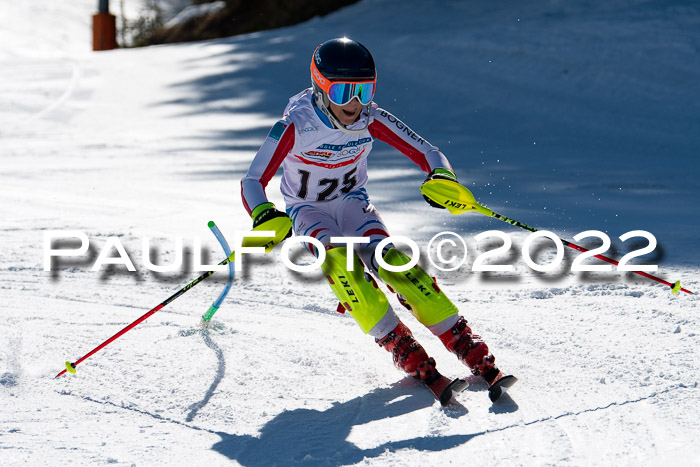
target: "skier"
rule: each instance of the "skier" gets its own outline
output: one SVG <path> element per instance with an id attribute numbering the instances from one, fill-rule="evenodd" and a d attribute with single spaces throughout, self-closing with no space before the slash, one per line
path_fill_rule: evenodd
<path id="1" fill-rule="evenodd" d="M 327 254 L 322 269 L 339 303 L 338 312 L 348 311 L 364 332 L 374 337 L 377 343 L 391 353 L 396 366 L 424 384 L 445 404 L 453 392 L 467 385 L 458 379 L 451 383 L 437 371 L 434 359 L 430 357 L 395 313 L 374 279 L 379 278 L 397 295 L 400 302 L 476 375 L 483 377 L 490 386 L 489 396 L 494 401 L 516 378 L 504 376 L 494 364 L 495 359 L 480 336 L 474 334 L 455 306 L 427 273 L 418 265 L 404 273 L 392 272 L 380 266 L 374 256 L 377 243 L 389 236 L 388 230 L 364 189 L 367 179 L 367 161 L 374 139 L 384 141 L 407 156 L 428 174 L 426 181 L 436 179 L 457 180 L 445 155 L 394 116 L 373 102 L 377 77 L 373 57 L 365 46 L 347 38 L 336 38 L 323 43 L 314 50 L 311 62 L 312 86 L 291 98 L 282 117 L 271 129 L 241 183 L 243 204 L 253 220 L 253 227 L 276 217 L 291 216 L 295 235 L 314 237 L 324 245 Z M 283 169 L 281 188 L 286 204 L 286 214 L 278 211 L 266 196 L 264 189 L 281 164 Z M 384 263 L 399 267 L 409 262 L 409 258 L 390 244 L 381 252 Z M 347 252 L 347 246 L 330 243 L 333 236 L 369 237 L 369 241 Z M 348 254 L 352 255 L 353 271 L 348 270 L 346 259 Z M 306 244 L 311 253 L 319 255 L 313 244 Z M 444 208 L 426 198 L 431 206 Z"/>

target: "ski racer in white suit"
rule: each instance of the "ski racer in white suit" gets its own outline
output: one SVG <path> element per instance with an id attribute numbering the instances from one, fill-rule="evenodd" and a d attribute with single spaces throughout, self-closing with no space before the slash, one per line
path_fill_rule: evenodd
<path id="1" fill-rule="evenodd" d="M 326 259 L 322 268 L 331 287 L 339 300 L 338 311 L 349 311 L 364 332 L 372 335 L 381 346 L 392 352 L 396 366 L 429 386 L 439 378 L 434 359 L 430 358 L 392 309 L 373 277 L 380 279 L 399 295 L 399 300 L 477 375 L 482 375 L 490 384 L 502 376 L 494 364 L 494 358 L 481 338 L 473 334 L 466 321 L 429 275 L 417 265 L 408 274 L 391 272 L 380 267 L 374 257 L 376 244 L 389 236 L 388 229 L 372 204 L 364 187 L 367 181 L 367 163 L 374 139 L 384 141 L 407 156 L 432 178 L 456 179 L 447 158 L 435 147 L 386 110 L 379 107 L 372 101 L 376 84 L 376 72 L 372 56 L 364 46 L 347 38 L 326 41 L 315 50 L 311 63 L 312 87 L 292 97 L 281 118 L 272 128 L 241 182 L 243 203 L 256 225 L 274 217 L 287 215 L 292 217 L 294 234 L 316 238 L 326 248 Z M 279 212 L 266 196 L 265 187 L 281 165 L 283 170 L 281 188 L 286 204 L 286 214 Z M 355 246 L 354 271 L 346 270 L 347 247 L 331 244 L 331 237 L 369 237 L 369 243 Z M 385 262 L 397 266 L 406 264 L 409 258 L 390 245 L 382 253 Z M 318 254 L 312 244 L 306 245 L 313 254 Z M 363 272 L 366 266 L 373 276 Z M 439 207 L 426 198 L 432 206 Z"/>

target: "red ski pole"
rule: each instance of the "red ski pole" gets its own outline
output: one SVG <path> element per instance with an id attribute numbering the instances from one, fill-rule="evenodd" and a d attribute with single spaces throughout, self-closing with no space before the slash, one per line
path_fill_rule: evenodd
<path id="1" fill-rule="evenodd" d="M 630 271 L 642 276 L 663 284 L 670 287 L 674 294 L 681 291 L 691 294 L 694 293 L 680 286 L 680 280 L 673 283 L 667 281 L 650 274 L 643 271 Z M 491 216 L 497 219 L 531 232 L 535 232 L 539 230 L 529 226 L 520 222 L 511 219 L 505 216 L 492 212 Z M 588 252 L 589 250 L 581 246 L 560 238 L 561 242 L 566 246 L 581 252 Z M 603 255 L 595 254 L 594 257 L 617 266 L 619 262 L 613 259 Z"/>
<path id="2" fill-rule="evenodd" d="M 198 277 L 161 303 L 155 307 L 80 358 L 74 362 L 66 361 L 66 368 L 56 375 L 56 379 L 67 372 L 76 373 L 76 366 L 132 329 L 152 315 L 216 272 L 217 271 L 208 271 Z M 270 232 L 274 235 L 263 237 L 250 237 L 245 239 L 242 246 L 249 247 L 265 247 L 265 251 L 268 252 L 287 237 L 284 236 L 290 231 L 292 222 L 290 218 L 286 217 L 278 217 L 263 223 L 252 230 L 259 233 Z M 234 260 L 234 252 L 229 257 L 217 264 L 219 265 L 225 265 Z"/>
<path id="3" fill-rule="evenodd" d="M 200 282 L 216 272 L 214 271 L 208 271 L 191 282 L 157 306 L 153 308 L 133 322 L 80 358 L 74 362 L 66 361 L 66 368 L 54 377 L 57 378 L 68 372 L 75 373 L 75 367 L 82 362 L 145 320 L 186 292 Z M 229 263 L 231 259 L 227 258 L 217 265 L 224 265 Z"/>
<path id="4" fill-rule="evenodd" d="M 537 229 L 494 212 L 490 209 L 479 204 L 475 199 L 472 193 L 465 187 L 456 182 L 442 179 L 435 179 L 425 182 L 420 188 L 422 193 L 435 202 L 445 207 L 453 214 L 458 214 L 475 211 L 487 216 L 492 217 L 507 223 L 531 232 L 537 232 Z M 694 293 L 682 287 L 679 280 L 674 283 L 669 282 L 643 271 L 630 271 L 670 287 L 674 294 L 682 291 L 689 294 Z M 560 239 L 564 245 L 581 252 L 588 252 L 589 250 L 566 240 Z M 618 261 L 597 253 L 594 257 L 617 266 Z"/>

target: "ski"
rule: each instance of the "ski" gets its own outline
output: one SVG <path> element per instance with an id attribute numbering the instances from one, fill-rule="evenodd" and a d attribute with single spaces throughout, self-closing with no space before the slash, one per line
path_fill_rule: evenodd
<path id="1" fill-rule="evenodd" d="M 507 390 L 517 382 L 517 378 L 512 375 L 504 375 L 500 373 L 498 378 L 490 385 L 489 390 L 489 397 L 492 402 L 496 402 Z"/>
<path id="2" fill-rule="evenodd" d="M 433 394 L 442 406 L 446 406 L 450 401 L 455 393 L 459 393 L 468 387 L 468 381 L 458 378 L 451 380 L 444 376 L 440 375 L 438 379 L 431 384 L 424 384 Z"/>

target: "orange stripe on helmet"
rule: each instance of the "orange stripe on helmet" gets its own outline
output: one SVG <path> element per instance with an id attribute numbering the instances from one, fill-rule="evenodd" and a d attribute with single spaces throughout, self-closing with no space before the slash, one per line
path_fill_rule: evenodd
<path id="1" fill-rule="evenodd" d="M 373 83 L 376 93 L 376 79 L 364 80 L 331 80 L 323 76 L 315 64 L 315 62 L 312 57 L 310 69 L 312 77 L 317 85 L 327 94 L 329 93 L 331 88 L 332 84 L 337 83 L 355 83 L 360 84 L 369 83 Z"/>

